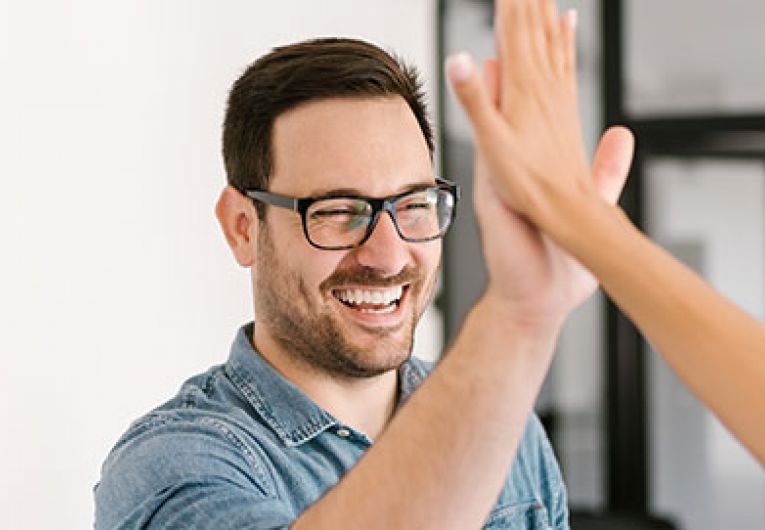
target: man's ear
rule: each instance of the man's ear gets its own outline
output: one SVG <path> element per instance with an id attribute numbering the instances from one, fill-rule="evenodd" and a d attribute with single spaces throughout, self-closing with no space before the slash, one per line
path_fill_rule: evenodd
<path id="1" fill-rule="evenodd" d="M 253 239 L 257 237 L 257 232 L 259 225 L 256 209 L 251 200 L 232 187 L 227 185 L 222 191 L 215 207 L 215 213 L 229 245 L 238 264 L 244 267 L 249 267 L 254 264 L 255 250 Z"/>

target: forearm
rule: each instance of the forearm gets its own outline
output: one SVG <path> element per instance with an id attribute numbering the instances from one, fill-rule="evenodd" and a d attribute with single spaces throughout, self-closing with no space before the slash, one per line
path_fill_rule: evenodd
<path id="1" fill-rule="evenodd" d="M 395 417 L 381 438 L 342 481 L 299 518 L 293 528 L 402 528 L 465 529 L 481 527 L 495 502 L 509 470 L 534 401 L 550 361 L 558 328 L 532 333 L 514 327 L 504 320 L 493 303 L 485 297 L 470 313 L 450 353 Z"/>
<path id="2" fill-rule="evenodd" d="M 689 387 L 765 465 L 765 400 L 762 393 L 765 386 L 765 327 L 719 294 L 692 271 L 649 240 L 633 226 L 620 210 L 604 203 L 591 201 L 588 206 L 561 203 L 560 209 L 572 208 L 562 216 L 574 221 L 558 228 L 554 237 L 597 276 L 603 288 L 631 319 Z"/>

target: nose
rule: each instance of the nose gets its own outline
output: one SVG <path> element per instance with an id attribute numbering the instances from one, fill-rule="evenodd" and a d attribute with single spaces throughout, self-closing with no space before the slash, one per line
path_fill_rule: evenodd
<path id="1" fill-rule="evenodd" d="M 376 269 L 387 275 L 397 274 L 410 262 L 408 243 L 399 236 L 389 212 L 383 210 L 374 229 L 367 240 L 360 246 L 356 248 L 354 253 L 359 264 Z"/>

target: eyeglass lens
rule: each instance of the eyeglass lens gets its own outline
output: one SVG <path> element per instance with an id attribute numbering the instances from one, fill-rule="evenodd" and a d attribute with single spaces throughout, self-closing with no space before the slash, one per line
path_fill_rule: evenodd
<path id="1" fill-rule="evenodd" d="M 373 216 L 373 209 L 370 203 L 361 199 L 331 198 L 314 202 L 306 213 L 306 229 L 309 237 L 315 245 L 326 247 L 354 246 L 362 241 Z M 414 241 L 432 239 L 442 235 L 451 221 L 454 202 L 452 194 L 446 189 L 430 188 L 405 195 L 396 201 L 395 206 L 396 222 L 400 233 L 405 239 Z"/>

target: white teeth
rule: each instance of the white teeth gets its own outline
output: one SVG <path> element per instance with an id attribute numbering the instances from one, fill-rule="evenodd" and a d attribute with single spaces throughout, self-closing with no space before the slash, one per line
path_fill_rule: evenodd
<path id="1" fill-rule="evenodd" d="M 342 301 L 352 304 L 363 304 L 390 305 L 401 298 L 403 291 L 403 286 L 397 286 L 392 288 L 381 290 L 343 289 L 334 291 L 335 296 Z M 365 310 L 371 312 L 389 312 L 393 309 L 386 308 L 383 310 Z"/>

